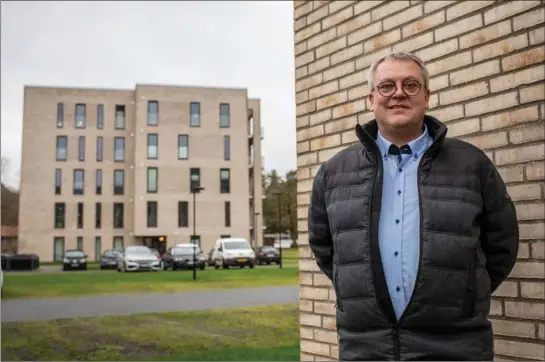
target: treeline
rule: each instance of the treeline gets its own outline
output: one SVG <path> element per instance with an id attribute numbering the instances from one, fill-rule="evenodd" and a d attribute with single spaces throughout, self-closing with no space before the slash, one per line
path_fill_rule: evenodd
<path id="1" fill-rule="evenodd" d="M 282 232 L 290 234 L 292 240 L 297 240 L 297 188 L 296 171 L 289 171 L 282 178 L 274 169 L 272 171 L 263 175 L 263 181 L 264 193 L 266 197 L 263 201 L 263 217 L 266 228 L 265 234 Z M 280 225 L 278 222 L 278 208 L 276 191 L 280 193 L 279 199 L 280 201 Z"/>

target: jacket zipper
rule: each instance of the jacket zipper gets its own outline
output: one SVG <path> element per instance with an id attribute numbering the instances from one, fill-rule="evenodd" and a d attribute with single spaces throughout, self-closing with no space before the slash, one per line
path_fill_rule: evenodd
<path id="1" fill-rule="evenodd" d="M 336 299 L 335 307 L 339 309 L 342 313 L 343 311 L 343 309 L 341 300 L 339 295 L 337 283 L 338 283 L 338 272 L 335 273 L 334 282 L 334 287 L 335 291 Z"/>

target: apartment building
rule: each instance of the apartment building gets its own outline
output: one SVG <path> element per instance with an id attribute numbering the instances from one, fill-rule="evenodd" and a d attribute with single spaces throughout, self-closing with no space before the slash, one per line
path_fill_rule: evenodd
<path id="1" fill-rule="evenodd" d="M 42 261 L 61 261 L 64 250 L 77 248 L 85 251 L 91 260 L 98 259 L 104 250 L 132 245 L 147 245 L 163 251 L 177 243 L 196 242 L 207 253 L 219 237 L 244 237 L 254 245 L 262 245 L 262 169 L 261 142 L 263 135 L 260 119 L 260 99 L 248 99 L 247 89 L 232 89 L 138 84 L 134 89 L 86 89 L 28 86 L 24 89 L 23 135 L 19 227 L 19 251 L 37 253 Z"/>

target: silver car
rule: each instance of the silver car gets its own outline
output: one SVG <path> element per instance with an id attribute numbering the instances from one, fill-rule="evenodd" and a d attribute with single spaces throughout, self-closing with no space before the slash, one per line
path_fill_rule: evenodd
<path id="1" fill-rule="evenodd" d="M 161 258 L 150 250 L 147 246 L 129 246 L 117 255 L 117 269 L 119 272 L 124 271 L 124 272 L 131 271 L 157 271 L 161 270 Z"/>

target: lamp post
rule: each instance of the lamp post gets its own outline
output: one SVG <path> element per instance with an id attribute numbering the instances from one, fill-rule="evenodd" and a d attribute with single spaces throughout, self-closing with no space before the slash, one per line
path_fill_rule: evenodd
<path id="1" fill-rule="evenodd" d="M 279 245 L 280 253 L 280 259 L 279 268 L 282 269 L 282 265 L 283 261 L 282 256 L 282 251 L 281 230 L 281 213 L 280 200 L 281 192 L 279 191 L 275 191 L 274 193 L 277 197 L 277 212 L 278 232 Z"/>
<path id="2" fill-rule="evenodd" d="M 204 190 L 204 188 L 193 184 L 192 186 L 191 184 L 191 192 L 193 195 L 193 234 L 192 238 L 193 244 L 196 244 L 196 194 L 203 190 Z M 196 280 L 196 271 L 197 270 L 196 263 L 196 247 L 193 247 L 193 280 Z M 192 180 L 192 184 L 193 182 L 198 180 Z"/>

